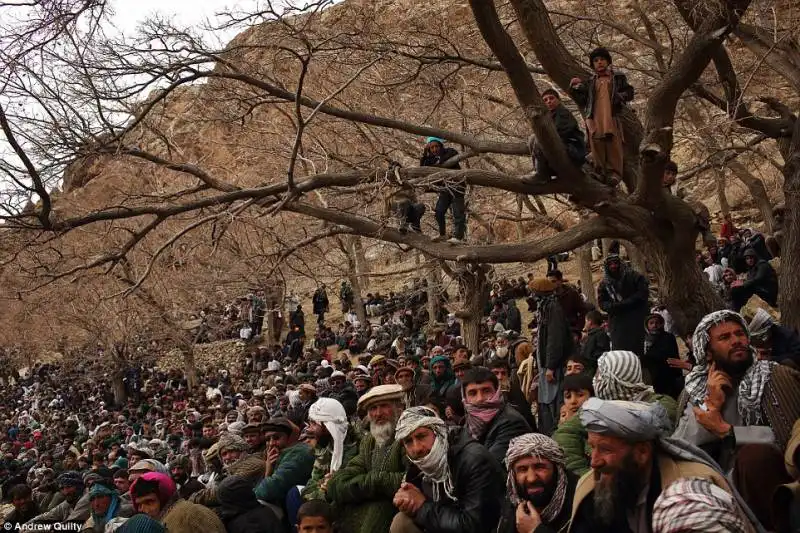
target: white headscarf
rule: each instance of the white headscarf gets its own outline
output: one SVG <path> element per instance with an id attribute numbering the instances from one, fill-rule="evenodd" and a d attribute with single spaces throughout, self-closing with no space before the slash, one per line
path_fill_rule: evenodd
<path id="1" fill-rule="evenodd" d="M 322 424 L 331 435 L 333 442 L 333 450 L 330 471 L 332 473 L 336 472 L 342 465 L 344 452 L 344 443 L 346 438 L 348 427 L 348 422 L 346 413 L 344 408 L 340 402 L 331 398 L 320 398 L 310 406 L 308 416 L 310 420 Z"/>

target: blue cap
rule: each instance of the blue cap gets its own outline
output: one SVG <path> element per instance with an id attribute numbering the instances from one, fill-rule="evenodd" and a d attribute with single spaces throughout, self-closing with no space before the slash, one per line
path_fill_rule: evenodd
<path id="1" fill-rule="evenodd" d="M 433 142 L 438 142 L 443 145 L 445 142 L 445 140 L 437 137 L 431 136 L 426 138 L 426 144 Z"/>

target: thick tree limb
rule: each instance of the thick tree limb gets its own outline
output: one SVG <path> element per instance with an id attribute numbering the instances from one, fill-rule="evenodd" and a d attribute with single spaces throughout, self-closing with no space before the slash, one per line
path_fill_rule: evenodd
<path id="1" fill-rule="evenodd" d="M 294 201 L 284 209 L 338 225 L 350 227 L 355 234 L 409 246 L 441 260 L 476 263 L 534 262 L 550 255 L 576 248 L 593 239 L 600 238 L 630 238 L 636 233 L 632 227 L 616 223 L 603 217 L 594 217 L 552 237 L 539 240 L 518 243 L 477 246 L 464 246 L 433 242 L 426 236 L 410 233 L 406 234 L 369 219 L 334 209 L 328 209 Z"/>

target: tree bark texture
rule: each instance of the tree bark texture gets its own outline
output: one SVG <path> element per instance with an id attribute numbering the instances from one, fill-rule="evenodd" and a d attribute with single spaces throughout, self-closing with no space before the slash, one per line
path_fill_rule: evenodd
<path id="1" fill-rule="evenodd" d="M 726 181 L 724 173 L 720 172 L 715 174 L 715 182 L 717 190 L 717 194 L 721 212 L 724 217 L 730 213 L 730 206 L 725 189 L 726 185 Z"/>
<path id="2" fill-rule="evenodd" d="M 582 292 L 586 295 L 588 301 L 594 305 L 597 305 L 597 298 L 593 280 L 591 265 L 591 253 L 592 243 L 588 243 L 580 247 L 578 254 L 580 278 Z"/>
<path id="3" fill-rule="evenodd" d="M 488 295 L 488 285 L 486 275 L 486 266 L 478 263 L 458 272 L 458 279 L 463 305 L 462 310 L 456 315 L 461 319 L 462 333 L 465 345 L 475 354 L 480 353 L 480 326 L 483 315 L 483 308 Z"/>
<path id="4" fill-rule="evenodd" d="M 358 239 L 355 237 L 346 237 L 346 243 L 348 270 L 348 277 L 353 292 L 353 296 L 355 311 L 359 321 L 362 325 L 366 323 L 367 318 L 364 303 L 362 297 L 361 277 L 358 268 L 358 264 L 355 241 Z"/>
<path id="5" fill-rule="evenodd" d="M 732 172 L 747 188 L 754 200 L 764 222 L 764 233 L 769 234 L 773 234 L 773 225 L 772 204 L 769 199 L 766 189 L 762 181 L 751 173 L 742 163 L 736 160 L 731 160 L 728 165 Z"/>
<path id="6" fill-rule="evenodd" d="M 796 119 L 794 127 L 791 145 L 788 152 L 784 156 L 784 182 L 785 210 L 783 243 L 781 249 L 781 261 L 779 279 L 779 301 L 782 324 L 795 330 L 800 330 L 800 119 Z"/>

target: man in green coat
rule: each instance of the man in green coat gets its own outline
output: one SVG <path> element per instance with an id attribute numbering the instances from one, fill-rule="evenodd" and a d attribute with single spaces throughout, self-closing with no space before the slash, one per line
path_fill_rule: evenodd
<path id="1" fill-rule="evenodd" d="M 369 433 L 362 438 L 358 453 L 348 464 L 333 475 L 327 485 L 326 498 L 335 505 L 339 521 L 339 530 L 351 533 L 387 532 L 397 511 L 393 503 L 393 498 L 400 486 L 406 471 L 404 462 L 405 452 L 402 444 L 394 439 L 396 424 L 403 410 L 403 391 L 401 385 L 392 384 L 376 386 L 358 400 L 359 412 L 367 411 L 370 425 Z"/>
<path id="2" fill-rule="evenodd" d="M 675 400 L 669 396 L 655 394 L 652 388 L 643 382 L 641 364 L 637 355 L 628 351 L 610 351 L 603 354 L 598 361 L 598 368 L 593 381 L 594 394 L 602 400 L 613 400 L 636 401 L 661 404 L 667 412 L 670 422 L 674 425 L 676 418 L 677 405 Z M 590 464 L 588 442 L 588 433 L 581 423 L 579 416 L 574 415 L 558 426 L 552 437 L 562 447 L 566 455 L 566 468 L 580 477 L 590 470 Z"/>
<path id="3" fill-rule="evenodd" d="M 285 504 L 288 493 L 295 485 L 305 485 L 311 475 L 314 462 L 314 453 L 306 443 L 297 442 L 297 428 L 287 418 L 277 417 L 265 422 L 263 430 L 268 447 L 265 476 L 253 490 L 257 498 L 270 506 L 282 520 L 285 515 Z"/>

